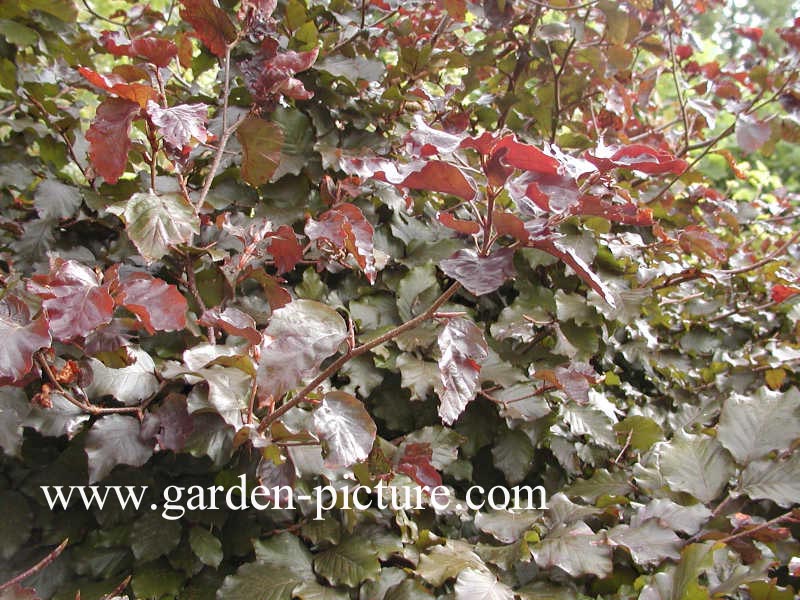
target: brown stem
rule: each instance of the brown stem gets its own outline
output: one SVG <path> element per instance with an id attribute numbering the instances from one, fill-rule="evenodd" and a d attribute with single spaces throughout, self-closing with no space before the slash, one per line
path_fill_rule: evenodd
<path id="1" fill-rule="evenodd" d="M 47 360 L 41 352 L 35 354 L 35 360 L 40 366 L 50 382 L 65 399 L 80 409 L 93 415 L 119 413 L 140 413 L 141 408 L 139 406 L 131 407 L 101 407 L 79 400 L 60 383 Z"/>
<path id="2" fill-rule="evenodd" d="M 190 254 L 185 254 L 185 263 L 186 281 L 188 289 L 196 303 L 201 314 L 205 313 L 207 308 L 200 294 L 197 286 L 194 268 L 194 262 Z M 208 340 L 211 345 L 215 345 L 216 341 L 216 333 L 213 326 L 207 326 L 207 334 Z"/>
<path id="3" fill-rule="evenodd" d="M 83 165 L 79 161 L 73 145 L 71 141 L 64 130 L 53 123 L 50 115 L 41 103 L 35 98 L 27 92 L 24 92 L 27 98 L 39 111 L 48 127 L 57 132 L 64 142 L 71 158 L 91 187 L 94 186 L 95 179 L 89 176 Z"/>
<path id="4" fill-rule="evenodd" d="M 800 231 L 797 231 L 790 239 L 766 256 L 753 264 L 731 269 L 719 271 L 721 273 L 731 275 L 741 274 L 747 272 L 757 269 L 773 261 L 778 258 L 793 244 L 800 238 Z"/>
<path id="5" fill-rule="evenodd" d="M 40 571 L 52 563 L 62 553 L 69 543 L 69 538 L 66 538 L 51 552 L 36 564 L 30 568 L 9 580 L 4 583 L 0 584 L 0 592 L 17 584 Z"/>
<path id="6" fill-rule="evenodd" d="M 775 518 L 751 528 L 714 541 L 718 543 L 728 543 L 733 540 L 743 537 L 749 536 L 761 530 L 788 520 L 794 521 L 798 520 L 794 516 L 794 509 L 793 509 Z"/>
<path id="7" fill-rule="evenodd" d="M 555 6 L 539 0 L 524 0 L 528 3 L 550 10 L 564 12 L 579 10 L 583 8 L 590 8 L 597 4 L 600 0 L 594 0 L 584 3 L 572 6 Z"/>
<path id="8" fill-rule="evenodd" d="M 296 396 L 276 409 L 262 420 L 259 426 L 259 432 L 265 432 L 269 425 L 291 409 L 305 400 L 315 389 L 352 359 L 365 353 L 374 348 L 395 338 L 401 334 L 414 328 L 433 317 L 440 307 L 448 301 L 461 287 L 460 283 L 454 282 L 437 298 L 425 312 L 378 337 L 354 348 L 338 358 L 300 391 Z"/>
<path id="9" fill-rule="evenodd" d="M 551 120 L 551 126 L 550 143 L 554 144 L 556 140 L 556 136 L 560 115 L 561 108 L 560 101 L 560 79 L 565 69 L 569 55 L 576 42 L 576 38 L 572 38 L 563 56 L 561 64 L 557 71 L 551 56 L 551 65 L 554 75 L 554 87 L 553 108 Z"/>
<path id="10" fill-rule="evenodd" d="M 678 99 L 683 125 L 684 139 L 684 148 L 688 148 L 690 144 L 690 136 L 689 125 L 685 103 L 678 77 L 678 66 L 675 54 L 674 48 L 672 30 L 668 34 L 670 56 L 672 65 L 672 76 L 675 87 L 675 91 Z"/>
<path id="11" fill-rule="evenodd" d="M 228 114 L 230 90 L 230 73 L 231 51 L 238 41 L 238 39 L 226 46 L 226 51 L 223 66 L 223 71 L 222 118 L 222 131 L 214 157 L 209 171 L 206 176 L 205 180 L 198 199 L 195 205 L 198 211 L 201 209 L 207 197 L 214 179 L 221 163 L 226 146 L 231 137 L 242 123 L 242 118 L 228 126 Z"/>

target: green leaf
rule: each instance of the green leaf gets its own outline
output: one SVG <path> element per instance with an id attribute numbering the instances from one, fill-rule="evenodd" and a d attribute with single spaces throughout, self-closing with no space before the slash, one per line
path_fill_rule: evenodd
<path id="1" fill-rule="evenodd" d="M 374 59 L 368 59 L 363 57 L 357 56 L 353 58 L 349 58 L 342 55 L 332 55 L 326 57 L 322 60 L 317 62 L 313 67 L 317 70 L 326 71 L 335 77 L 344 78 L 354 83 L 360 79 L 372 82 L 381 80 L 386 68 L 382 61 Z"/>
<path id="2" fill-rule="evenodd" d="M 300 600 L 349 600 L 350 596 L 346 591 L 321 585 L 317 582 L 312 580 L 302 583 L 299 587 L 295 589 L 293 595 Z"/>
<path id="3" fill-rule="evenodd" d="M 178 194 L 158 194 L 151 191 L 134 194 L 126 203 L 123 214 L 128 235 L 147 262 L 158 260 L 168 253 L 172 246 L 188 243 L 194 234 L 199 233 L 199 221 L 193 206 Z"/>
<path id="4" fill-rule="evenodd" d="M 638 415 L 632 415 L 627 417 L 620 422 L 615 424 L 613 428 L 618 435 L 618 439 L 623 443 L 630 437 L 630 446 L 636 450 L 642 451 L 646 451 L 654 444 L 664 439 L 664 434 L 662 428 L 654 421 L 650 418 Z"/>
<path id="5" fill-rule="evenodd" d="M 295 588 L 302 582 L 293 571 L 284 567 L 268 565 L 261 562 L 243 564 L 234 575 L 227 576 L 217 593 L 218 600 L 291 600 Z"/>
<path id="6" fill-rule="evenodd" d="M 800 455 L 796 451 L 786 460 L 763 460 L 751 462 L 743 471 L 741 491 L 752 499 L 766 499 L 771 500 L 780 506 L 789 507 L 797 503 L 800 496 Z"/>
<path id="7" fill-rule="evenodd" d="M 192 550 L 202 563 L 213 568 L 218 568 L 224 557 L 222 547 L 221 541 L 206 529 L 201 527 L 193 527 L 189 533 L 189 543 Z"/>
<path id="8" fill-rule="evenodd" d="M 34 197 L 34 204 L 40 217 L 44 219 L 65 219 L 74 216 L 82 203 L 82 196 L 78 188 L 63 183 L 55 179 L 46 179 L 37 186 Z"/>
<path id="9" fill-rule="evenodd" d="M 254 186 L 259 186 L 269 182 L 277 170 L 281 157 L 281 150 L 283 143 L 283 132 L 276 124 L 257 117 L 247 117 L 239 126 L 236 133 L 243 150 L 242 173 L 244 180 Z"/>
<path id="10" fill-rule="evenodd" d="M 531 547 L 531 554 L 538 565 L 545 569 L 558 567 L 574 577 L 590 574 L 604 577 L 612 572 L 611 551 L 610 547 L 583 522 L 579 521 L 570 525 L 560 525 L 550 532 L 540 544 Z"/>
<path id="11" fill-rule="evenodd" d="M 459 574 L 455 584 L 455 596 L 456 600 L 514 600 L 515 595 L 511 589 L 506 585 L 498 581 L 497 577 L 486 571 L 471 569 L 466 569 Z"/>
<path id="12" fill-rule="evenodd" d="M 313 154 L 314 131 L 311 122 L 307 116 L 299 110 L 280 107 L 273 114 L 273 119 L 283 133 L 283 141 L 280 153 L 280 162 L 277 170 L 272 179 L 276 180 L 287 174 L 300 174 Z"/>
<path id="13" fill-rule="evenodd" d="M 31 46 L 37 43 L 39 36 L 36 31 L 20 23 L 10 20 L 2 19 L 0 22 L 0 35 L 4 36 L 8 43 L 23 47 Z"/>
<path id="14" fill-rule="evenodd" d="M 181 539 L 182 528 L 178 521 L 163 519 L 159 512 L 147 512 L 134 521 L 133 528 L 131 532 L 131 548 L 137 560 L 144 562 L 150 561 L 169 553 L 177 547 Z"/>
<path id="15" fill-rule="evenodd" d="M 186 580 L 182 574 L 170 569 L 160 562 L 154 562 L 137 568 L 134 572 L 131 585 L 137 598 L 159 598 L 170 595 L 177 596 Z"/>
<path id="16" fill-rule="evenodd" d="M 516 484 L 523 480 L 531 468 L 535 450 L 528 436 L 520 430 L 510 430 L 500 436 L 492 449 L 493 460 L 495 467 L 502 471 L 509 483 Z"/>
<path id="17" fill-rule="evenodd" d="M 597 469 L 589 480 L 581 479 L 576 480 L 565 492 L 570 496 L 578 496 L 589 502 L 595 502 L 599 496 L 623 496 L 631 492 L 633 489 L 629 479 L 629 475 L 624 471 L 616 471 L 612 473 L 605 469 Z"/>
<path id="18" fill-rule="evenodd" d="M 313 576 L 312 567 L 312 558 L 311 554 L 298 537 L 286 531 L 263 540 L 255 540 L 254 545 L 255 553 L 257 561 L 274 567 L 285 569 L 295 574 L 299 580 L 308 579 Z"/>
<path id="19" fill-rule="evenodd" d="M 734 473 L 734 464 L 727 452 L 715 438 L 700 434 L 686 434 L 681 431 L 669 442 L 660 442 L 656 447 L 657 462 L 662 475 L 673 490 L 687 492 L 702 502 L 710 502 L 719 496 Z"/>
<path id="20" fill-rule="evenodd" d="M 729 450 L 738 463 L 744 464 L 763 457 L 773 450 L 781 450 L 787 447 L 800 436 L 800 394 L 795 387 L 784 393 L 773 392 L 762 387 L 753 398 L 733 393 L 725 402 L 719 419 L 718 438 L 724 447 Z"/>
<path id="21" fill-rule="evenodd" d="M 350 587 L 356 587 L 366 580 L 375 580 L 380 572 L 380 564 L 376 555 L 375 549 L 368 539 L 353 536 L 343 539 L 340 543 L 316 555 L 313 562 L 315 572 L 333 585 L 346 585 Z"/>
<path id="22" fill-rule="evenodd" d="M 28 541 L 32 527 L 32 513 L 27 501 L 23 495 L 15 491 L 8 490 L 0 492 L 0 513 L 3 517 L 0 521 L 0 557 L 7 560 L 14 556 L 19 549 Z"/>
<path id="23" fill-rule="evenodd" d="M 643 588 L 638 600 L 705 600 L 710 598 L 708 590 L 698 584 L 698 578 L 703 570 L 710 566 L 712 559 L 711 544 L 691 544 L 683 549 L 678 565 L 669 569 L 665 572 L 656 573 L 650 584 Z"/>
<path id="24" fill-rule="evenodd" d="M 487 568 L 479 556 L 472 551 L 472 545 L 460 540 L 452 539 L 443 544 L 434 546 L 425 554 L 420 557 L 416 573 L 436 588 L 440 586 L 447 580 L 453 578 L 466 569 L 484 570 Z"/>
<path id="25" fill-rule="evenodd" d="M 18 454 L 21 447 L 23 436 L 23 422 L 30 412 L 31 406 L 22 388 L 7 386 L 0 386 L 0 446 L 7 455 L 12 456 Z"/>
<path id="26" fill-rule="evenodd" d="M 400 317 L 405 322 L 425 311 L 441 293 L 436 276 L 435 267 L 430 263 L 423 266 L 413 267 L 400 281 L 397 287 L 397 305 Z"/>

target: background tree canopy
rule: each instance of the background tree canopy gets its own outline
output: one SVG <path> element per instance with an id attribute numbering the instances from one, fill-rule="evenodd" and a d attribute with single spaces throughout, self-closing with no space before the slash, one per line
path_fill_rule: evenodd
<path id="1" fill-rule="evenodd" d="M 502 0 L 360 0 L 126 1 L 21 0 L 0 5 L 0 567 L 0 599 L 217 598 L 222 600 L 621 599 L 794 598 L 800 586 L 799 244 L 800 22 L 786 2 Z M 545 486 L 548 510 L 419 509 L 345 509 L 349 497 L 316 521 L 314 502 L 298 500 L 296 510 L 188 510 L 180 519 L 164 519 L 160 511 L 167 486 L 233 489 L 244 479 L 249 487 L 288 485 L 301 497 L 320 485 L 446 486 L 460 500 L 471 486 Z M 76 493 L 66 509 L 50 510 L 40 486 L 148 486 L 143 506 L 84 509 Z"/>

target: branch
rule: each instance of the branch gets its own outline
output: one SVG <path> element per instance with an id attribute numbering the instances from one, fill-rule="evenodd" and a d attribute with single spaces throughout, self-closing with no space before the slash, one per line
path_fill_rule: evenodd
<path id="1" fill-rule="evenodd" d="M 739 538 L 749 536 L 756 532 L 785 521 L 791 521 L 796 522 L 797 518 L 794 516 L 795 508 L 775 518 L 760 524 L 752 528 L 736 533 L 715 541 L 718 543 L 727 543 Z"/>
<path id="2" fill-rule="evenodd" d="M 678 78 L 678 65 L 675 55 L 672 32 L 671 30 L 668 36 L 670 57 L 672 65 L 672 76 L 675 87 L 675 91 L 678 99 L 683 126 L 684 134 L 684 148 L 689 148 L 690 143 L 689 126 L 686 109 L 685 101 L 683 96 Z"/>
<path id="3" fill-rule="evenodd" d="M 264 418 L 259 425 L 258 431 L 262 433 L 275 421 L 291 409 L 302 402 L 321 384 L 352 359 L 365 353 L 372 349 L 397 337 L 401 334 L 414 328 L 433 317 L 440 307 L 448 301 L 461 287 L 460 283 L 454 281 L 430 306 L 425 312 L 376 338 L 352 349 L 338 358 L 300 391 L 297 395 Z"/>
<path id="4" fill-rule="evenodd" d="M 719 273 L 730 275 L 740 274 L 757 269 L 777 259 L 793 244 L 800 238 L 800 231 L 797 231 L 790 239 L 763 258 L 753 264 L 731 269 L 719 271 Z"/>
<path id="5" fill-rule="evenodd" d="M 50 382 L 56 389 L 59 394 L 72 404 L 84 411 L 93 415 L 112 414 L 136 414 L 141 418 L 144 410 L 156 397 L 163 389 L 167 383 L 163 380 L 157 391 L 137 406 L 111 407 L 101 407 L 78 399 L 59 382 L 49 363 L 42 352 L 40 351 L 34 355 L 35 359 Z"/>
<path id="6" fill-rule="evenodd" d="M 576 42 L 576 38 L 572 38 L 565 52 L 560 66 L 557 71 L 551 57 L 551 65 L 554 75 L 554 89 L 553 108 L 551 120 L 551 128 L 550 143 L 554 144 L 555 142 L 561 108 L 560 103 L 560 79 L 566 66 L 569 55 Z"/>
<path id="7" fill-rule="evenodd" d="M 199 211 L 205 202 L 214 179 L 221 163 L 226 146 L 230 138 L 235 132 L 243 121 L 241 118 L 229 126 L 228 123 L 228 114 L 230 90 L 230 72 L 231 50 L 238 42 L 238 37 L 230 44 L 226 45 L 226 52 L 223 65 L 223 77 L 222 114 L 222 131 L 214 158 L 201 190 L 200 195 L 195 205 L 196 209 Z"/>
<path id="8" fill-rule="evenodd" d="M 51 552 L 32 567 L 4 583 L 0 584 L 0 592 L 17 584 L 40 571 L 55 561 L 68 545 L 69 538 L 66 538 Z"/>

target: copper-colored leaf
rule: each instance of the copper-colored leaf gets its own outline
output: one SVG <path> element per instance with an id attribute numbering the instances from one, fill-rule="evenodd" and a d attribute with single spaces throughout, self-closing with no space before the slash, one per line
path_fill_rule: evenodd
<path id="1" fill-rule="evenodd" d="M 227 44 L 236 39 L 237 33 L 234 25 L 229 18 L 226 12 L 214 4 L 213 0 L 180 0 L 183 6 L 180 11 L 180 16 L 194 28 L 195 35 L 206 45 L 213 54 L 219 57 L 225 57 Z"/>
<path id="2" fill-rule="evenodd" d="M 270 234 L 270 240 L 267 246 L 268 251 L 274 258 L 278 274 L 286 273 L 293 270 L 297 264 L 303 257 L 303 248 L 298 241 L 294 230 L 288 225 L 281 225 L 276 231 Z"/>
<path id="3" fill-rule="evenodd" d="M 163 68 L 168 66 L 170 62 L 178 53 L 178 48 L 175 43 L 169 40 L 153 37 L 143 37 L 128 39 L 122 31 L 113 32 L 105 30 L 100 37 L 100 43 L 112 54 L 116 56 L 125 56 L 144 59 L 151 63 Z"/>
<path id="4" fill-rule="evenodd" d="M 106 288 L 101 286 L 97 275 L 88 267 L 73 260 L 65 261 L 59 258 L 53 261 L 49 275 L 35 276 L 29 284 L 29 289 L 43 298 L 43 307 L 49 321 L 50 332 L 55 340 L 67 341 L 86 336 L 96 328 L 111 321 L 114 309 L 114 301 Z"/>
<path id="5" fill-rule="evenodd" d="M 397 462 L 396 471 L 407 475 L 421 486 L 425 486 L 432 488 L 442 485 L 442 479 L 440 474 L 431 463 L 432 453 L 432 449 L 429 443 L 409 442 L 402 447 L 403 452 Z"/>
<path id="6" fill-rule="evenodd" d="M 117 74 L 102 75 L 86 67 L 79 67 L 78 71 L 89 83 L 106 91 L 122 99 L 138 104 L 142 108 L 146 108 L 148 101 L 157 101 L 158 95 L 154 88 L 148 85 L 136 83 L 128 83 Z"/>
<path id="7" fill-rule="evenodd" d="M 156 331 L 175 331 L 183 329 L 186 325 L 187 301 L 175 286 L 141 271 L 135 271 L 129 268 L 114 266 L 105 275 L 115 302 L 137 316 L 147 331 L 152 334 Z"/>
<path id="8" fill-rule="evenodd" d="M 262 337 L 256 328 L 256 324 L 253 318 L 249 315 L 234 307 L 228 307 L 223 310 L 216 308 L 206 310 L 198 321 L 200 325 L 219 327 L 227 333 L 233 335 L 245 338 L 251 345 L 257 345 L 261 343 Z"/>
<path id="9" fill-rule="evenodd" d="M 437 220 L 445 226 L 460 233 L 468 235 L 477 234 L 480 230 L 479 224 L 474 221 L 459 219 L 446 212 L 437 212 Z"/>
<path id="10" fill-rule="evenodd" d="M 377 274 L 373 252 L 373 236 L 374 230 L 361 211 L 355 204 L 343 203 L 335 206 L 321 215 L 318 220 L 309 219 L 305 228 L 306 235 L 313 241 L 325 240 L 337 248 L 345 251 L 353 256 L 371 283 L 374 283 Z"/>
<path id="11" fill-rule="evenodd" d="M 677 238 L 682 249 L 688 253 L 698 253 L 706 255 L 718 261 L 723 261 L 727 259 L 727 245 L 714 234 L 699 226 L 691 225 L 685 228 Z"/>
<path id="12" fill-rule="evenodd" d="M 108 98 L 99 105 L 95 118 L 85 136 L 90 145 L 89 155 L 93 168 L 110 184 L 116 183 L 125 170 L 131 143 L 129 132 L 131 123 L 141 109 L 136 103 L 120 98 Z"/>

